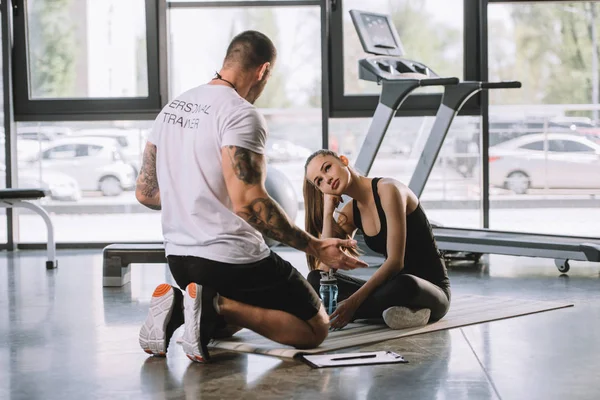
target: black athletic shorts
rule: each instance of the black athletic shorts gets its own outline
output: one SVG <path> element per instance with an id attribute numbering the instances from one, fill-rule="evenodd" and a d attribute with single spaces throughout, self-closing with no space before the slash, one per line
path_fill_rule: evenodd
<path id="1" fill-rule="evenodd" d="M 229 264 L 192 256 L 177 256 L 169 255 L 167 259 L 172 274 L 179 287 L 183 290 L 192 282 L 215 289 L 222 296 L 247 304 L 268 309 L 280 310 L 294 315 L 303 320 L 307 321 L 317 314 L 321 306 L 321 302 L 319 296 L 303 276 L 288 262 L 272 251 L 270 255 L 264 259 L 254 263 L 246 264 Z"/>

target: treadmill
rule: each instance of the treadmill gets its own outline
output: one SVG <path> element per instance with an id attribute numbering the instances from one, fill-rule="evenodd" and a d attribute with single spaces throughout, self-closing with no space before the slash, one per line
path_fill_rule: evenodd
<path id="1" fill-rule="evenodd" d="M 359 61 L 359 79 L 376 82 L 382 86 L 382 92 L 370 126 L 355 163 L 355 168 L 364 175 L 368 175 L 391 121 L 403 102 L 413 90 L 419 87 L 437 85 L 444 87 L 444 93 L 428 138 L 409 184 L 410 189 L 420 198 L 453 120 L 468 99 L 482 90 L 521 88 L 521 82 L 498 82 L 460 81 L 456 78 L 441 77 L 424 64 L 403 58 L 404 51 L 396 29 L 389 15 L 355 10 L 350 10 L 351 17 L 365 52 L 373 55 Z M 483 253 L 552 258 L 560 272 L 565 273 L 570 269 L 569 260 L 600 262 L 600 238 L 577 237 L 490 230 L 442 227 L 436 226 L 433 230 L 438 247 L 444 253 L 467 253 L 476 262 Z"/>

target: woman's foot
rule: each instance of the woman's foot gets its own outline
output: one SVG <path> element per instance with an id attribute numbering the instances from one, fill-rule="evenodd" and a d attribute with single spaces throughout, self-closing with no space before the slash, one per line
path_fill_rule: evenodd
<path id="1" fill-rule="evenodd" d="M 387 309 L 383 312 L 383 318 L 388 327 L 392 329 L 401 329 L 417 327 L 426 325 L 430 317 L 430 309 L 423 309 L 413 310 L 407 307 L 395 306 Z"/>

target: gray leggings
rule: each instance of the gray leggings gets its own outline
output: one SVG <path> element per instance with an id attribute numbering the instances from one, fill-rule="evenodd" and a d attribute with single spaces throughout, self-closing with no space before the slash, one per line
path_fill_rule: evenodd
<path id="1" fill-rule="evenodd" d="M 428 308 L 431 312 L 429 323 L 439 320 L 448 312 L 450 304 L 450 287 L 443 288 L 414 275 L 399 273 L 374 290 L 368 298 L 363 302 L 354 315 L 353 320 L 360 319 L 380 319 L 384 310 L 393 306 L 403 306 L 414 309 Z M 345 300 L 363 286 L 366 281 L 336 272 L 335 276 L 338 282 L 338 302 Z M 309 272 L 307 279 L 313 288 L 319 293 L 321 275 L 319 269 Z"/>

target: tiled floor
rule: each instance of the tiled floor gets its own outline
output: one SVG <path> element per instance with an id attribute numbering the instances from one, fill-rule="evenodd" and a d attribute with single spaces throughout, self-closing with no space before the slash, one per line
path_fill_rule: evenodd
<path id="1" fill-rule="evenodd" d="M 452 268 L 450 272 L 453 295 L 478 294 L 528 299 L 565 300 L 575 303 L 574 307 L 389 341 L 354 350 L 393 349 L 410 361 L 405 364 L 314 370 L 301 362 L 283 361 L 272 357 L 225 352 L 212 352 L 215 364 L 199 365 L 189 361 L 173 342 L 167 359 L 153 359 L 142 352 L 137 342 L 138 329 L 146 314 L 150 296 L 157 283 L 172 280 L 164 265 L 136 265 L 132 267 L 132 283 L 122 288 L 102 288 L 101 251 L 59 251 L 59 270 L 45 271 L 43 252 L 0 253 L 0 399 L 239 399 L 497 399 L 600 399 L 600 351 L 600 265 L 573 263 L 568 277 L 559 275 L 551 260 L 493 256 L 487 266 Z M 281 255 L 294 263 L 306 275 L 303 254 L 281 250 Z M 360 271 L 359 276 L 373 273 L 370 269 Z"/>

